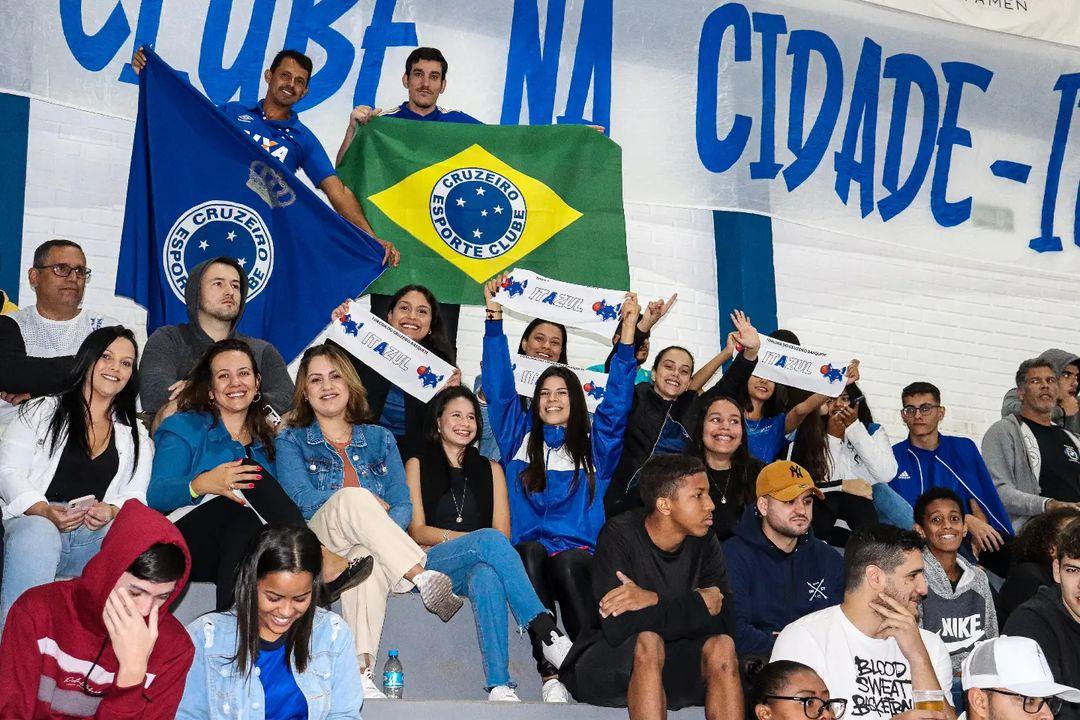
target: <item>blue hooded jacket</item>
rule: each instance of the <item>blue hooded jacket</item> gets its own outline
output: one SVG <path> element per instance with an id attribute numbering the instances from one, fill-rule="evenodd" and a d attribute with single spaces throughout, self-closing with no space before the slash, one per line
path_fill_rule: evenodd
<path id="1" fill-rule="evenodd" d="M 488 320 L 483 345 L 483 389 L 488 401 L 488 416 L 499 447 L 507 480 L 513 544 L 531 541 L 541 542 L 551 554 L 574 548 L 583 548 L 593 552 L 605 515 L 603 499 L 621 455 L 628 416 L 631 408 L 637 367 L 632 345 L 620 343 L 611 362 L 608 385 L 592 421 L 591 443 L 596 486 L 591 499 L 583 470 L 576 478 L 573 463 L 564 447 L 565 428 L 553 426 L 543 426 L 546 476 L 546 486 L 542 492 L 526 492 L 519 477 L 528 465 L 527 448 L 532 421 L 531 412 L 523 410 L 516 389 L 507 340 L 500 320 Z"/>
<path id="2" fill-rule="evenodd" d="M 770 653 L 778 632 L 790 623 L 808 614 L 840 603 L 843 597 L 844 576 L 843 559 L 838 551 L 814 536 L 812 530 L 797 540 L 794 552 L 786 553 L 775 546 L 765 535 L 761 527 L 762 521 L 754 505 L 746 508 L 733 536 L 724 542 L 722 546 L 727 566 L 735 618 L 734 641 L 738 652 Z"/>
<path id="3" fill-rule="evenodd" d="M 922 493 L 933 487 L 944 487 L 952 490 L 963 500 L 965 514 L 970 512 L 969 501 L 974 498 L 991 525 L 1000 532 L 1015 535 L 1010 518 L 1001 500 L 988 469 L 975 443 L 967 438 L 940 434 L 938 449 L 931 451 L 913 446 L 908 438 L 892 446 L 898 466 L 897 476 L 888 484 L 912 505 Z"/>

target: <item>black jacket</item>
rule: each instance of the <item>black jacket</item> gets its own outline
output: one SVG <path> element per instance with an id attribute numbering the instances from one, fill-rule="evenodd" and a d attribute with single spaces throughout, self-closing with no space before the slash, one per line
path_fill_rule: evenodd
<path id="1" fill-rule="evenodd" d="M 1062 598 L 1060 585 L 1042 586 L 1035 595 L 1012 613 L 1005 625 L 1003 635 L 1016 635 L 1035 639 L 1046 657 L 1056 682 L 1072 687 L 1080 686 L 1080 622 L 1073 617 L 1065 606 Z M 1061 712 L 1055 715 L 1055 720 L 1080 720 L 1080 703 L 1065 703 Z"/>

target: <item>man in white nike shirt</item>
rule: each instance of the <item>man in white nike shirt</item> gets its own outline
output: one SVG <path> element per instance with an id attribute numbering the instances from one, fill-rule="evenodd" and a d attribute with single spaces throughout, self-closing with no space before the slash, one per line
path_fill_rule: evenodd
<path id="1" fill-rule="evenodd" d="M 942 641 L 935 635 L 918 627 L 917 604 L 927 593 L 921 550 L 924 544 L 917 534 L 888 525 L 882 525 L 854 533 L 845 550 L 845 586 L 843 603 L 805 616 L 787 626 L 778 636 L 770 660 L 795 660 L 813 668 L 823 678 L 833 697 L 848 698 L 851 716 L 865 720 L 954 720 L 957 716 L 951 705 L 952 668 L 949 655 Z M 945 702 L 943 710 L 914 710 L 913 690 L 942 691 Z"/>

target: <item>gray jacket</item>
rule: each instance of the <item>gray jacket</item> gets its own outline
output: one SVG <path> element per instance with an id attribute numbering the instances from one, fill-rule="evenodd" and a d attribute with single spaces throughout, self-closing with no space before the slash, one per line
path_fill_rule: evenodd
<path id="1" fill-rule="evenodd" d="M 957 561 L 963 571 L 955 590 L 940 563 L 928 548 L 922 550 L 928 594 L 921 602 L 919 621 L 920 626 L 939 635 L 949 651 L 955 675 L 959 675 L 962 662 L 977 642 L 998 636 L 998 623 L 996 611 L 987 576 L 983 569 L 973 565 L 958 555 Z"/>
<path id="2" fill-rule="evenodd" d="M 201 263 L 191 270 L 185 290 L 185 298 L 189 319 L 188 323 L 160 327 L 151 334 L 143 350 L 139 366 L 140 384 L 140 397 L 144 411 L 154 413 L 168 401 L 170 385 L 184 378 L 193 368 L 203 353 L 214 342 L 198 325 L 198 315 L 202 274 L 208 264 L 217 260 L 213 259 Z M 287 412 L 291 405 L 294 386 L 285 362 L 276 348 L 266 341 L 236 332 L 235 328 L 243 314 L 248 287 L 245 271 L 233 262 L 241 277 L 241 296 L 239 310 L 229 337 L 247 342 L 252 349 L 261 377 L 262 405 L 269 404 L 279 415 Z"/>
<path id="3" fill-rule="evenodd" d="M 1065 350 L 1051 348 L 1040 354 L 1039 359 L 1046 360 L 1053 365 L 1055 373 L 1059 375 L 1068 364 L 1078 361 L 1080 357 Z M 1065 428 L 1075 434 L 1080 434 L 1080 413 L 1070 416 L 1066 416 L 1060 406 L 1055 406 L 1052 413 L 1052 422 Z M 1006 394 L 1003 399 L 1001 414 L 1003 418 L 1021 412 L 1021 402 L 1017 396 L 1017 388 L 1012 388 Z"/>
<path id="4" fill-rule="evenodd" d="M 1039 481 L 1041 466 L 1041 454 L 1034 433 L 1015 415 L 1010 415 L 993 424 L 987 431 L 982 440 L 981 453 L 1002 501 L 1012 520 L 1014 527 L 1018 532 L 1030 517 L 1042 513 L 1049 498 L 1042 496 Z M 1065 431 L 1080 450 L 1080 438 L 1066 430 Z"/>

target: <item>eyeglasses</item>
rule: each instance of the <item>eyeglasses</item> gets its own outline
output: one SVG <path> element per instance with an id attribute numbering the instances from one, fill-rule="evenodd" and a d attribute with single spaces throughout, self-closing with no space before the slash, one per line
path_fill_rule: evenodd
<path id="1" fill-rule="evenodd" d="M 986 688 L 986 692 L 1022 698 L 1023 710 L 1029 714 L 1036 714 L 1046 705 L 1054 715 L 1057 715 L 1061 709 L 1063 701 L 1060 697 L 1032 697 L 1008 691 Z"/>
<path id="2" fill-rule="evenodd" d="M 57 263 L 49 265 L 33 266 L 37 269 L 41 270 L 50 269 L 57 277 L 67 278 L 73 271 L 79 279 L 89 280 L 93 271 L 86 266 L 72 265 L 65 263 Z"/>
<path id="3" fill-rule="evenodd" d="M 848 699 L 836 698 L 826 701 L 814 696 L 785 696 L 767 695 L 762 699 L 769 700 L 784 700 L 801 702 L 805 716 L 811 720 L 816 720 L 821 717 L 827 707 L 834 717 L 838 720 L 845 715 Z"/>
<path id="4" fill-rule="evenodd" d="M 907 405 L 900 410 L 903 417 L 911 418 L 917 415 L 928 416 L 934 411 L 942 406 L 934 404 L 924 404 L 919 406 Z"/>

